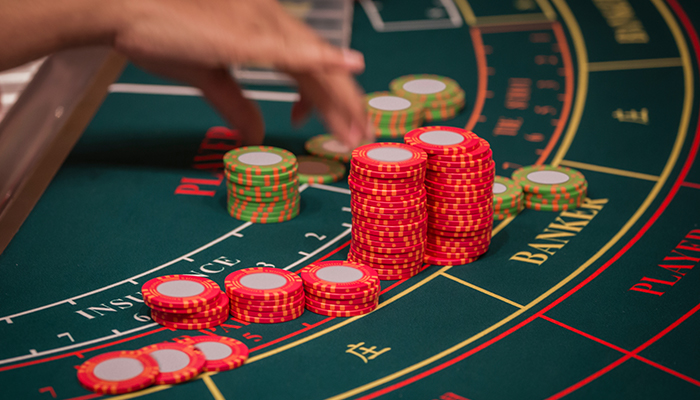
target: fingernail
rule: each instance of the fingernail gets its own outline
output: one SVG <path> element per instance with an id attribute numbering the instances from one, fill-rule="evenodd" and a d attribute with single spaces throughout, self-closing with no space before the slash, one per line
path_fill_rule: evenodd
<path id="1" fill-rule="evenodd" d="M 342 49 L 343 56 L 343 60 L 345 64 L 349 67 L 354 70 L 363 70 L 365 66 L 364 61 L 364 57 L 362 53 L 358 51 L 350 49 Z"/>

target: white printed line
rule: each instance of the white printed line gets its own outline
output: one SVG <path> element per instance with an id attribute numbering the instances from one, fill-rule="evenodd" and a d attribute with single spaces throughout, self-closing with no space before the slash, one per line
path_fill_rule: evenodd
<path id="1" fill-rule="evenodd" d="M 341 211 L 346 212 L 351 212 L 351 209 L 348 207 L 343 207 L 342 206 Z"/>
<path id="2" fill-rule="evenodd" d="M 378 10 L 376 6 L 372 0 L 360 0 L 361 5 L 368 17 L 370 21 L 372 26 L 375 30 L 375 31 L 382 32 L 384 31 L 384 23 Z"/>
<path id="3" fill-rule="evenodd" d="M 345 189 L 327 185 L 321 184 L 312 184 L 311 187 L 319 189 L 324 190 L 350 195 L 351 193 L 349 189 Z"/>
<path id="4" fill-rule="evenodd" d="M 76 305 L 75 300 L 83 298 L 121 285 L 125 283 L 130 283 L 134 284 L 140 278 L 148 275 L 167 267 L 204 250 L 232 236 L 251 225 L 251 222 L 246 222 L 235 229 L 195 250 L 189 253 L 142 273 L 112 284 L 80 295 L 22 312 L 0 318 L 0 321 L 4 320 L 9 324 L 13 323 L 12 319 L 21 316 L 29 314 L 60 305 L 66 303 Z"/>
<path id="5" fill-rule="evenodd" d="M 348 223 L 342 223 L 341 226 L 348 228 L 352 228 L 352 225 Z"/>
<path id="6" fill-rule="evenodd" d="M 167 85 L 135 84 L 120 83 L 116 83 L 109 86 L 109 93 L 116 93 L 148 94 L 157 95 L 195 96 L 202 96 L 202 91 L 194 87 Z M 292 92 L 280 92 L 253 90 L 244 90 L 243 93 L 246 98 L 254 100 L 286 102 L 297 102 L 300 97 L 298 93 Z"/>
<path id="7" fill-rule="evenodd" d="M 68 350 L 70 350 L 89 345 L 112 339 L 122 336 L 124 336 L 152 327 L 158 326 L 158 323 L 152 323 L 127 331 L 96 339 L 93 340 L 53 349 L 41 352 L 31 349 L 29 355 L 20 356 L 3 360 L 0 360 L 0 365 L 11 363 L 41 356 L 49 355 Z"/>
<path id="8" fill-rule="evenodd" d="M 351 229 L 348 229 L 343 232 L 334 238 L 330 241 L 306 256 L 291 264 L 284 268 L 284 270 L 289 270 L 305 261 L 319 253 L 349 234 L 351 231 Z"/>

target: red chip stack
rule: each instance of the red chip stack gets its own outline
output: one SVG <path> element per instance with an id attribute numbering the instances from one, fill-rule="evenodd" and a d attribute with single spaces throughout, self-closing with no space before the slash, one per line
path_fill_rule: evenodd
<path id="1" fill-rule="evenodd" d="M 166 275 L 149 280 L 142 287 L 143 298 L 146 305 L 151 308 L 151 316 L 154 321 L 163 326 L 174 329 L 198 330 L 217 326 L 228 320 L 229 308 L 228 296 L 222 292 L 217 284 L 208 278 L 186 275 Z"/>
<path id="2" fill-rule="evenodd" d="M 352 240 L 348 260 L 374 268 L 381 280 L 395 280 L 408 278 L 418 273 L 422 269 L 427 228 L 426 193 L 423 185 L 426 169 L 427 154 L 419 148 L 400 143 L 374 143 L 356 148 L 352 153 L 351 168 L 348 180 L 351 191 L 352 231 Z"/>
<path id="3" fill-rule="evenodd" d="M 425 189 L 427 193 L 428 231 L 424 262 L 435 265 L 460 265 L 473 262 L 488 250 L 490 244 L 493 221 L 493 186 L 495 174 L 495 165 L 492 159 L 492 152 L 487 141 L 468 131 L 459 128 L 440 126 L 417 128 L 405 135 L 405 142 L 425 151 L 428 155 Z"/>

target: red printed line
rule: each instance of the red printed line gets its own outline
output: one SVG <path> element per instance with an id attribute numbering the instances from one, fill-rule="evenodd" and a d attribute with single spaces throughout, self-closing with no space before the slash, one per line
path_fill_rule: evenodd
<path id="1" fill-rule="evenodd" d="M 280 342 L 290 338 L 314 328 L 332 320 L 335 317 L 330 317 L 315 323 L 317 324 L 309 325 L 305 328 L 289 334 L 262 345 L 250 349 L 250 353 L 251 352 L 257 351 L 269 346 Z"/>
<path id="2" fill-rule="evenodd" d="M 700 381 L 692 378 L 652 361 L 633 352 L 631 352 L 612 344 L 596 337 L 565 324 L 561 322 L 541 314 L 540 318 L 544 319 L 561 327 L 578 334 L 605 346 L 620 352 L 630 357 L 645 363 L 697 386 L 700 386 Z"/>
<path id="3" fill-rule="evenodd" d="M 683 186 L 696 189 L 700 189 L 700 184 L 688 182 L 683 182 L 682 185 Z"/>
<path id="4" fill-rule="evenodd" d="M 566 36 L 560 23 L 556 22 L 551 25 L 556 38 L 557 43 L 559 47 L 565 72 L 565 92 L 563 106 L 554 131 L 545 148 L 544 148 L 535 164 L 540 165 L 544 163 L 551 153 L 559 139 L 568 121 L 573 100 L 574 72 L 572 59 Z"/>
<path id="5" fill-rule="evenodd" d="M 24 367 L 46 362 L 60 359 L 74 356 L 79 358 L 83 358 L 83 353 L 89 352 L 118 344 L 123 343 L 139 338 L 144 337 L 164 330 L 167 328 L 162 327 L 131 337 L 127 338 L 86 349 L 46 358 L 8 366 L 0 368 L 0 372 Z"/>
<path id="6" fill-rule="evenodd" d="M 431 375 L 465 359 L 499 341 L 525 326 L 554 307 L 589 283 L 613 264 L 633 246 L 645 234 L 664 212 L 677 193 L 685 179 L 696 157 L 700 143 L 700 120 L 695 131 L 695 135 L 685 162 L 673 186 L 659 207 L 652 216 L 631 240 L 608 261 L 583 281 L 540 311 L 522 322 L 488 341 L 454 358 L 421 373 L 382 389 L 359 398 L 365 400 L 372 399 L 391 392 Z M 675 0 L 667 0 L 681 21 L 691 40 L 696 57 L 700 62 L 700 44 L 696 33 L 686 14 Z"/>
<path id="7" fill-rule="evenodd" d="M 547 400 L 554 400 L 559 399 L 575 391 L 607 373 L 631 358 L 661 338 L 674 329 L 700 309 L 700 303 L 668 327 L 653 337 L 618 360 L 575 384 L 548 398 Z M 690 383 L 698 384 L 697 381 Z"/>
<path id="8" fill-rule="evenodd" d="M 470 33 L 474 48 L 477 67 L 477 74 L 478 78 L 477 93 L 471 115 L 464 129 L 471 131 L 477 123 L 483 109 L 485 101 L 488 80 L 487 69 L 487 64 L 483 41 L 480 30 L 477 28 L 471 28 Z"/>

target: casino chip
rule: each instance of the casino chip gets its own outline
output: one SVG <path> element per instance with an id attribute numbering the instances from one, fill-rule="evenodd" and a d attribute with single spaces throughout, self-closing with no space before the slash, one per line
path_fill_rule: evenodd
<path id="1" fill-rule="evenodd" d="M 225 371 L 237 368 L 244 364 L 248 357 L 249 353 L 248 347 L 243 343 L 235 339 L 221 336 L 214 336 L 205 335 L 187 338 L 187 342 L 203 353 L 206 359 L 204 370 L 209 372 L 216 371 Z"/>
<path id="2" fill-rule="evenodd" d="M 391 138 L 402 137 L 405 133 L 422 125 L 425 116 L 422 101 L 410 98 L 384 91 L 371 93 L 365 96 L 368 116 L 375 129 L 376 136 L 383 138 Z"/>
<path id="3" fill-rule="evenodd" d="M 351 192 L 352 238 L 348 261 L 375 269 L 380 280 L 391 280 L 398 276 L 409 277 L 417 274 L 422 264 L 426 231 L 428 224 L 426 204 L 426 193 L 423 186 L 428 156 L 423 150 L 402 143 L 376 143 L 357 148 L 353 153 L 351 164 L 351 171 L 348 181 Z M 391 268 L 390 272 L 379 271 Z"/>
<path id="4" fill-rule="evenodd" d="M 442 76 L 429 74 L 419 74 L 417 75 L 408 75 L 397 78 L 390 82 L 390 88 L 393 93 L 397 95 L 419 103 L 423 106 L 423 114 L 425 121 L 432 121 L 445 120 L 453 118 L 464 108 L 465 102 L 465 92 L 456 81 L 450 78 Z"/>
<path id="5" fill-rule="evenodd" d="M 145 304 L 151 308 L 151 318 L 159 324 L 172 329 L 200 329 L 218 326 L 228 318 L 228 299 L 215 282 L 205 278 L 187 275 L 168 275 L 149 280 L 141 287 Z"/>
<path id="6" fill-rule="evenodd" d="M 330 183 L 339 181 L 344 177 L 346 170 L 345 166 L 339 162 L 312 156 L 298 156 L 298 174 L 299 182 L 311 184 L 320 183 Z"/>
<path id="7" fill-rule="evenodd" d="M 353 149 L 349 148 L 331 135 L 327 134 L 321 134 L 323 135 L 314 136 L 305 143 L 305 149 L 311 154 L 320 157 L 346 164 L 350 162 Z"/>
<path id="8" fill-rule="evenodd" d="M 304 311 L 304 286 L 301 278 L 295 274 L 284 270 L 266 267 L 255 267 L 238 270 L 228 275 L 225 280 L 226 292 L 230 300 L 230 315 L 239 320 L 258 323 L 277 323 L 289 321 L 300 317 Z"/>
<path id="9" fill-rule="evenodd" d="M 159 372 L 155 379 L 155 384 L 174 384 L 187 381 L 199 375 L 204 369 L 206 363 L 206 359 L 203 353 L 190 344 L 182 343 L 159 343 L 145 347 L 139 350 L 157 361 Z"/>
<path id="10" fill-rule="evenodd" d="M 303 268 L 300 273 L 307 294 L 305 304 L 306 309 L 319 315 L 338 317 L 347 317 L 367 314 L 377 308 L 380 289 L 380 278 L 375 270 L 362 264 L 345 261 L 327 261 L 311 264 Z"/>
<path id="11" fill-rule="evenodd" d="M 87 389 L 96 393 L 113 395 L 127 393 L 139 390 L 154 384 L 159 373 L 159 365 L 155 359 L 141 351 L 114 351 L 95 356 L 84 362 L 80 366 L 77 373 L 77 377 L 81 385 Z"/>
<path id="12" fill-rule="evenodd" d="M 293 154 L 286 150 L 268 146 L 250 146 L 235 149 L 228 152 L 223 158 L 227 183 L 227 207 L 230 215 L 240 220 L 261 223 L 272 223 L 288 221 L 299 214 L 301 201 L 298 187 L 299 183 L 298 172 L 298 160 Z"/>
<path id="13" fill-rule="evenodd" d="M 521 186 L 511 179 L 499 176 L 496 175 L 493 186 L 493 200 L 494 220 L 502 220 L 516 215 L 522 211 L 524 207 L 524 194 Z"/>
<path id="14" fill-rule="evenodd" d="M 488 142 L 471 132 L 459 128 L 440 126 L 432 126 L 413 130 L 405 136 L 404 141 L 408 144 L 425 151 L 428 155 L 425 185 L 427 196 L 427 239 L 422 262 L 435 265 L 459 265 L 472 262 L 487 251 L 489 247 L 494 215 L 493 195 L 495 166 Z M 367 257 L 360 253 L 353 256 L 374 263 L 381 263 L 381 259 Z M 407 266 L 413 261 L 412 268 L 418 268 L 417 263 L 410 257 L 405 259 Z M 426 96 L 426 101 L 436 101 L 440 96 Z M 445 90 L 453 90 L 454 85 L 445 84 Z"/>
<path id="15" fill-rule="evenodd" d="M 588 184 L 583 174 L 576 169 L 549 165 L 533 165 L 520 168 L 513 172 L 512 177 L 513 181 L 522 187 L 524 194 L 524 207 L 542 211 L 561 211 L 574 209 L 581 205 L 587 196 Z"/>

